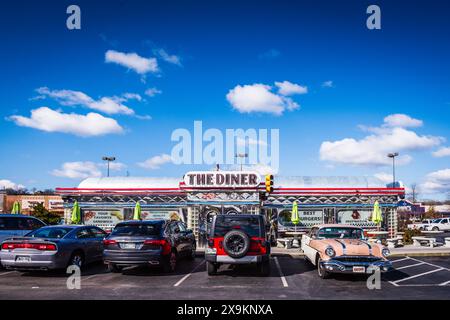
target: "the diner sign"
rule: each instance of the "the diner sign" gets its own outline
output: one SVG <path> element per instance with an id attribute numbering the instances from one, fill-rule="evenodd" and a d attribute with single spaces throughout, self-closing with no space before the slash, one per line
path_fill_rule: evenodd
<path id="1" fill-rule="evenodd" d="M 210 188 L 253 188 L 257 187 L 260 183 L 260 177 L 257 172 L 249 171 L 199 171 L 197 172 L 189 172 L 185 174 L 184 178 L 184 182 L 187 187 Z"/>

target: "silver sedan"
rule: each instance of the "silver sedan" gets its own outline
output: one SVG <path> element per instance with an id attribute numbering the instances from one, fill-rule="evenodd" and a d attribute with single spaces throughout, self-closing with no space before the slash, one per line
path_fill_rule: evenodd
<path id="1" fill-rule="evenodd" d="M 71 225 L 60 225 L 56 226 L 46 226 L 31 232 L 23 237 L 15 237 L 4 240 L 1 244 L 0 257 L 1 264 L 7 269 L 24 270 L 44 270 L 65 268 L 70 265 L 76 265 L 80 267 L 89 263 L 102 260 L 103 248 L 103 239 L 107 234 L 100 228 L 93 226 Z"/>

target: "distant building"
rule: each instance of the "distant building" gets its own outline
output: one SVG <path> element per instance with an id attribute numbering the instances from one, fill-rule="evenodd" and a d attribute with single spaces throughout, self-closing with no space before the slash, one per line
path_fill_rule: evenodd
<path id="1" fill-rule="evenodd" d="M 34 206 L 39 203 L 42 203 L 47 210 L 57 213 L 63 216 L 64 212 L 64 209 L 62 197 L 58 195 L 12 195 L 0 194 L 0 209 L 2 213 L 10 213 L 13 205 L 15 201 L 19 201 L 21 208 L 21 213 L 26 214 L 32 214 Z"/>

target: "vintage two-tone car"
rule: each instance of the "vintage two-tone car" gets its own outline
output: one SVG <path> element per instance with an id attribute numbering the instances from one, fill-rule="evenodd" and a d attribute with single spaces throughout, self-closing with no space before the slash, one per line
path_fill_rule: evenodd
<path id="1" fill-rule="evenodd" d="M 389 254 L 389 249 L 378 243 L 370 243 L 365 239 L 363 229 L 350 225 L 328 224 L 313 226 L 309 233 L 303 236 L 301 246 L 307 260 L 317 267 L 319 277 L 324 278 L 329 277 L 331 273 L 352 273 L 369 274 L 378 269 L 383 272 L 389 271 L 392 267 L 391 262 L 386 258 Z"/>

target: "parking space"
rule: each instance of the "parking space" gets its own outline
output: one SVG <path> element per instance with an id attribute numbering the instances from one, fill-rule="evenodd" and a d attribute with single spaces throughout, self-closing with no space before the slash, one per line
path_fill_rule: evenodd
<path id="1" fill-rule="evenodd" d="M 397 287 L 414 286 L 428 286 L 432 287 L 435 286 L 448 286 L 450 283 L 450 259 L 424 257 L 418 258 L 410 257 L 406 256 L 392 260 L 395 270 L 386 276 L 390 284 L 391 284 Z"/>
<path id="2" fill-rule="evenodd" d="M 408 299 L 448 299 L 450 280 L 450 259 L 446 257 L 425 258 L 399 257 L 392 259 L 396 270 L 383 275 L 380 290 L 369 290 L 367 286 L 367 276 L 337 275 L 325 280 L 319 278 L 315 268 L 298 256 L 279 255 L 271 257 L 271 273 L 267 278 L 257 274 L 253 266 L 245 265 L 232 267 L 224 264 L 220 269 L 218 275 L 208 276 L 206 272 L 206 265 L 202 257 L 198 257 L 193 261 L 181 261 L 175 273 L 167 274 L 145 268 L 127 268 L 121 273 L 109 273 L 103 264 L 89 265 L 82 273 L 80 290 L 67 288 L 68 275 L 63 272 L 21 272 L 0 270 L 0 299 L 227 299 L 231 300 L 248 299 L 395 299 L 403 298 Z"/>

